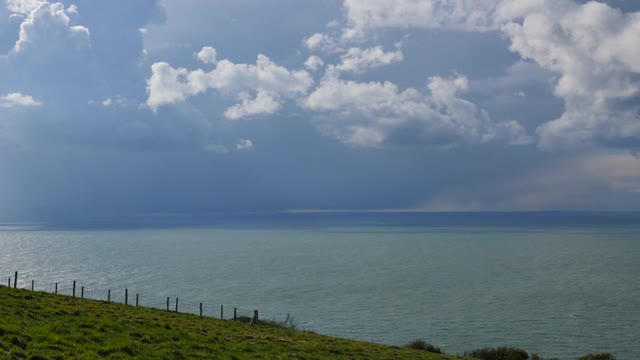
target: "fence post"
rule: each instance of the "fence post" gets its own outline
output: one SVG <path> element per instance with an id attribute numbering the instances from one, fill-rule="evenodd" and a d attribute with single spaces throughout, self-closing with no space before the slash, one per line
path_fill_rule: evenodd
<path id="1" fill-rule="evenodd" d="M 233 310 L 233 320 L 237 320 L 237 308 L 234 307 Z"/>
<path id="2" fill-rule="evenodd" d="M 254 310 L 254 314 L 253 318 L 251 322 L 252 325 L 257 325 L 259 320 L 259 315 L 258 310 Z"/>
<path id="3" fill-rule="evenodd" d="M 136 293 L 136 307 L 138 307 L 139 303 L 139 295 L 140 294 Z"/>
<path id="4" fill-rule="evenodd" d="M 76 293 L 76 281 L 73 281 L 73 286 L 72 295 L 75 299 Z"/>
<path id="5" fill-rule="evenodd" d="M 125 305 L 128 305 L 128 289 L 125 289 Z"/>
<path id="6" fill-rule="evenodd" d="M 111 292 L 109 288 L 108 291 L 108 293 L 107 302 L 110 303 L 110 296 Z"/>
<path id="7" fill-rule="evenodd" d="M 168 311 L 170 311 L 170 299 L 171 298 L 167 297 L 167 301 L 166 306 L 167 304 L 166 309 Z"/>
<path id="8" fill-rule="evenodd" d="M 200 303 L 199 306 L 199 312 L 201 318 L 203 315 L 203 303 Z"/>
<path id="9" fill-rule="evenodd" d="M 18 271 L 15 271 L 14 285 L 14 289 L 18 288 L 17 287 L 18 277 Z"/>
<path id="10" fill-rule="evenodd" d="M 54 294 L 57 295 L 58 291 L 58 284 L 56 281 L 55 286 Z"/>
<path id="11" fill-rule="evenodd" d="M 220 310 L 220 318 L 221 320 L 224 319 L 224 307 L 225 306 L 221 305 Z"/>
<path id="12" fill-rule="evenodd" d="M 34 288 L 35 280 L 32 280 L 31 285 L 31 291 L 34 291 Z"/>
<path id="13" fill-rule="evenodd" d="M 8 287 L 11 288 L 11 277 L 9 277 L 8 280 Z"/>
<path id="14" fill-rule="evenodd" d="M 84 286 L 82 286 L 81 289 L 81 299 L 84 299 Z"/>
<path id="15" fill-rule="evenodd" d="M 176 297 L 175 310 L 176 313 L 178 313 L 178 301 L 179 301 L 178 297 Z"/>

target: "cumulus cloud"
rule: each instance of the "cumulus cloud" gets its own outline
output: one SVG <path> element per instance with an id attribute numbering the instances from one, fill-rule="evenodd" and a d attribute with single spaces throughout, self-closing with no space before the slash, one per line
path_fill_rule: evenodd
<path id="1" fill-rule="evenodd" d="M 392 82 L 358 82 L 339 79 L 336 74 L 329 73 L 303 103 L 304 108 L 327 115 L 318 118 L 317 125 L 323 133 L 350 145 L 364 147 L 374 147 L 397 143 L 425 143 L 434 145 L 447 146 L 463 143 L 483 143 L 495 140 L 501 140 L 514 144 L 525 144 L 531 141 L 521 126 L 515 122 L 493 123 L 486 112 L 458 95 L 468 90 L 468 79 L 460 74 L 452 78 L 430 77 L 428 83 L 428 94 L 412 87 L 402 91 Z"/>
<path id="2" fill-rule="evenodd" d="M 227 109 L 224 114 L 227 119 L 236 120 L 262 114 L 272 114 L 277 112 L 282 106 L 273 96 L 266 92 L 259 91 L 253 99 L 248 93 L 241 93 L 239 96 L 241 102 Z"/>
<path id="3" fill-rule="evenodd" d="M 20 14 L 28 15 L 34 10 L 42 3 L 47 2 L 42 0 L 5 0 L 6 5 L 8 9 L 12 12 Z"/>
<path id="4" fill-rule="evenodd" d="M 620 147 L 636 147 L 640 144 L 640 48 L 637 44 L 640 34 L 640 12 L 625 13 L 599 1 L 579 3 L 574 0 L 541 0 L 531 1 L 509 0 L 344 0 L 348 24 L 343 31 L 344 39 L 355 39 L 372 30 L 387 28 L 438 28 L 471 31 L 502 31 L 510 41 L 510 49 L 524 59 L 535 62 L 542 68 L 558 75 L 554 93 L 565 102 L 565 112 L 561 117 L 539 127 L 540 147 L 547 148 L 570 145 L 595 144 Z M 331 39 L 315 36 L 317 44 L 328 43 Z"/>
<path id="5" fill-rule="evenodd" d="M 363 49 L 361 48 L 350 48 L 345 54 L 341 56 L 341 63 L 336 66 L 337 71 L 341 71 L 358 73 L 362 73 L 375 68 L 403 61 L 403 54 L 400 49 L 390 52 L 385 52 L 381 46 L 377 46 L 370 48 Z"/>
<path id="6" fill-rule="evenodd" d="M 315 33 L 304 40 L 304 45 L 310 50 L 318 51 L 317 50 L 329 53 L 334 53 L 342 51 L 342 48 L 339 42 L 332 36 L 328 34 L 320 33 Z"/>
<path id="7" fill-rule="evenodd" d="M 204 46 L 199 52 L 195 54 L 196 58 L 205 64 L 210 64 L 215 65 L 217 62 L 217 52 L 215 48 L 207 46 Z"/>
<path id="8" fill-rule="evenodd" d="M 538 130 L 542 146 L 547 148 L 559 146 L 592 143 L 623 147 L 640 145 L 640 48 L 637 44 L 640 37 L 640 13 L 626 14 L 603 3 L 591 2 L 581 5 L 567 0 L 552 3 L 548 2 L 528 10 L 522 17 L 521 22 L 509 22 L 503 29 L 511 40 L 511 49 L 527 59 L 531 59 L 544 68 L 559 74 L 554 93 L 565 101 L 565 113 L 558 119 L 541 126 Z"/>
<path id="9" fill-rule="evenodd" d="M 42 103 L 36 100 L 31 96 L 17 92 L 15 93 L 11 93 L 4 96 L 0 96 L 0 107 L 4 108 L 23 107 L 29 107 L 40 106 Z"/>
<path id="10" fill-rule="evenodd" d="M 58 53 L 72 49 L 80 49 L 90 47 L 90 36 L 88 28 L 79 25 L 75 26 L 71 26 L 68 11 L 62 3 L 58 3 L 40 2 L 36 8 L 31 11 L 20 27 L 19 38 L 13 50 L 17 54 L 22 54 L 30 51 L 35 52 L 40 56 L 46 56 L 54 53 Z"/>
<path id="11" fill-rule="evenodd" d="M 237 150 L 242 151 L 248 151 L 252 150 L 254 145 L 253 144 L 252 140 L 248 139 L 240 139 L 236 145 Z"/>
<path id="12" fill-rule="evenodd" d="M 324 65 L 324 61 L 319 57 L 315 55 L 312 55 L 306 60 L 304 64 L 305 68 L 306 68 L 311 71 L 316 71 L 323 67 Z"/>
<path id="13" fill-rule="evenodd" d="M 156 112 L 163 105 L 185 101 L 188 97 L 198 95 L 210 89 L 217 89 L 220 93 L 238 98 L 240 102 L 226 111 L 225 116 L 232 119 L 236 119 L 248 116 L 266 113 L 273 113 L 279 109 L 284 99 L 298 97 L 306 94 L 314 82 L 309 73 L 303 70 L 291 70 L 276 64 L 267 57 L 261 54 L 257 58 L 256 64 L 237 64 L 227 60 L 218 61 L 214 69 L 208 72 L 201 69 L 192 71 L 182 68 L 174 68 L 167 63 L 156 63 L 151 66 L 152 74 L 147 83 L 148 96 L 147 105 Z"/>

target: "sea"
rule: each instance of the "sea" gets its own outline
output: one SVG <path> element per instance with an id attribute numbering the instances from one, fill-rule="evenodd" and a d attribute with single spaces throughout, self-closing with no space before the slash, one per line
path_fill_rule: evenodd
<path id="1" fill-rule="evenodd" d="M 58 294 L 70 295 L 75 280 L 77 295 L 105 301 L 110 291 L 112 301 L 123 302 L 126 288 L 131 306 L 137 293 L 139 305 L 174 310 L 177 297 L 180 312 L 198 313 L 201 302 L 206 316 L 231 318 L 235 307 L 238 316 L 251 316 L 256 309 L 262 319 L 284 320 L 288 314 L 301 329 L 334 336 L 401 346 L 415 339 L 423 339 L 451 354 L 485 347 L 514 346 L 550 359 L 572 360 L 591 352 L 611 352 L 620 360 L 636 360 L 640 355 L 640 213 L 605 212 L 479 213 L 308 213 L 183 216 L 156 216 L 106 217 L 71 223 L 0 223 L 0 284 L 5 285 L 19 271 L 18 287 L 53 292 L 57 282 Z"/>

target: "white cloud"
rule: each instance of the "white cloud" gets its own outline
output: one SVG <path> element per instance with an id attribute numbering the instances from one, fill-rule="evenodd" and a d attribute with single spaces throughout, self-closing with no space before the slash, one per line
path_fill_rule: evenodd
<path id="1" fill-rule="evenodd" d="M 303 104 L 306 109 L 325 114 L 316 121 L 319 128 L 324 134 L 354 146 L 375 147 L 397 142 L 406 143 L 418 142 L 444 146 L 455 145 L 459 143 L 482 143 L 495 140 L 501 140 L 515 144 L 529 143 L 531 139 L 526 135 L 524 130 L 517 122 L 493 123 L 487 113 L 470 102 L 459 97 L 460 93 L 468 90 L 468 80 L 463 76 L 459 75 L 453 78 L 431 77 L 428 82 L 429 94 L 413 88 L 401 90 L 391 82 L 371 82 L 363 83 L 339 79 L 336 74 L 329 73 L 314 92 L 310 94 Z"/>
<path id="2" fill-rule="evenodd" d="M 197 59 L 206 64 L 210 64 L 215 65 L 217 62 L 217 52 L 215 48 L 207 46 L 205 46 L 197 53 L 195 55 Z"/>
<path id="3" fill-rule="evenodd" d="M 200 69 L 192 71 L 182 68 L 174 68 L 166 63 L 156 63 L 151 66 L 152 74 L 147 83 L 148 96 L 147 105 L 156 112 L 160 106 L 185 101 L 188 97 L 200 94 L 210 89 L 215 89 L 223 94 L 233 96 L 239 99 L 240 103 L 230 108 L 225 112 L 226 116 L 233 119 L 263 113 L 271 113 L 279 109 L 284 98 L 295 98 L 306 94 L 314 82 L 309 73 L 303 70 L 290 70 L 274 63 L 267 57 L 261 54 L 257 58 L 256 64 L 237 64 L 227 60 L 218 61 L 215 68 L 208 73 Z M 251 94 L 255 94 L 255 98 L 251 99 Z"/>
<path id="4" fill-rule="evenodd" d="M 71 26 L 69 17 L 67 11 L 62 3 L 55 3 L 43 2 L 30 13 L 20 26 L 19 38 L 13 50 L 15 54 L 21 54 L 30 51 L 37 52 L 38 56 L 46 57 L 48 54 L 57 53 L 71 49 L 90 48 L 90 37 L 89 30 L 83 26 Z"/>
<path id="5" fill-rule="evenodd" d="M 565 101 L 565 113 L 558 119 L 543 125 L 538 130 L 542 147 L 549 148 L 559 146 L 597 143 L 614 146 L 637 146 L 640 142 L 640 48 L 637 44 L 640 37 L 640 13 L 625 14 L 603 3 L 591 2 L 582 5 L 566 0 L 554 2 L 544 2 L 535 7 L 530 7 L 519 22 L 511 22 L 504 27 L 504 31 L 511 40 L 511 49 L 527 59 L 531 59 L 544 68 L 559 74 L 559 79 L 555 87 L 554 94 Z"/>
<path id="6" fill-rule="evenodd" d="M 319 57 L 315 55 L 312 55 L 306 60 L 304 64 L 305 68 L 306 68 L 311 71 L 316 71 L 323 67 L 324 65 L 324 61 Z"/>
<path id="7" fill-rule="evenodd" d="M 381 46 L 364 49 L 360 48 L 350 48 L 345 54 L 341 56 L 341 63 L 335 67 L 339 71 L 362 73 L 368 70 L 402 61 L 403 59 L 403 52 L 399 49 L 392 52 L 385 52 Z"/>
<path id="8" fill-rule="evenodd" d="M 330 40 L 326 34 L 319 33 L 315 33 L 305 40 L 305 46 L 311 50 L 314 50 L 319 48 L 325 44 Z"/>
<path id="9" fill-rule="evenodd" d="M 278 111 L 282 106 L 273 96 L 266 92 L 258 92 L 255 98 L 251 98 L 249 94 L 245 93 L 241 93 L 239 96 L 241 102 L 227 109 L 224 114 L 227 119 L 236 120 L 250 117 L 255 115 L 272 114 Z"/>
<path id="10" fill-rule="evenodd" d="M 334 53 L 339 52 L 343 50 L 340 44 L 330 35 L 322 33 L 316 33 L 304 40 L 304 45 L 310 50 L 318 51 L 317 50 L 329 53 Z"/>
<path id="11" fill-rule="evenodd" d="M 570 145 L 598 144 L 607 146 L 640 147 L 640 48 L 637 44 L 640 37 L 640 12 L 625 13 L 600 1 L 590 1 L 583 4 L 570 0 L 343 0 L 349 23 L 342 33 L 345 39 L 359 38 L 371 30 L 387 28 L 438 28 L 471 31 L 501 30 L 511 42 L 510 48 L 524 59 L 535 62 L 542 68 L 558 75 L 554 93 L 565 102 L 565 112 L 561 117 L 539 127 L 540 146 L 547 148 Z M 326 43 L 332 39 L 316 38 Z"/>
<path id="12" fill-rule="evenodd" d="M 5 0 L 6 5 L 8 9 L 12 12 L 27 15 L 37 8 L 38 6 L 47 1 L 39 0 Z"/>
<path id="13" fill-rule="evenodd" d="M 11 93 L 5 96 L 0 96 L 0 107 L 4 108 L 23 107 L 33 107 L 42 105 L 42 103 L 36 100 L 31 96 L 17 92 L 15 93 Z"/>
<path id="14" fill-rule="evenodd" d="M 248 151 L 252 150 L 254 145 L 251 139 L 240 139 L 237 144 L 236 147 L 239 151 Z"/>
<path id="15" fill-rule="evenodd" d="M 115 95 L 115 96 L 104 99 L 101 103 L 103 107 L 125 108 L 138 108 L 144 106 L 144 105 L 133 99 L 127 98 L 121 95 Z"/>

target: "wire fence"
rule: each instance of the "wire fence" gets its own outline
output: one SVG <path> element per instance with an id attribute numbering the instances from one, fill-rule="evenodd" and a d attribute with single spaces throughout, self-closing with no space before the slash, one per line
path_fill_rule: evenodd
<path id="1" fill-rule="evenodd" d="M 139 293 L 130 292 L 129 289 L 111 289 L 103 290 L 85 287 L 76 281 L 70 283 L 41 283 L 33 279 L 22 281 L 17 270 L 13 275 L 8 277 L 6 282 L 0 282 L 0 286 L 5 286 L 11 288 L 48 293 L 60 296 L 66 296 L 76 298 L 122 304 L 130 306 L 163 310 L 171 312 L 193 314 L 202 317 L 215 318 L 223 320 L 229 320 L 244 321 L 253 324 L 259 324 L 259 310 L 241 310 L 236 307 L 229 307 L 201 302 L 195 302 L 177 297 L 167 297 L 162 299 L 147 297 Z"/>

